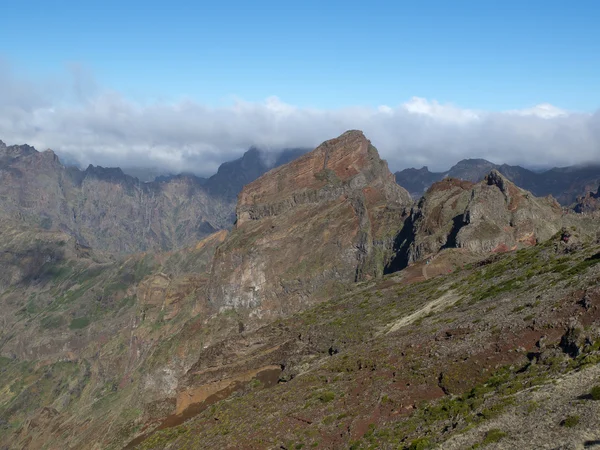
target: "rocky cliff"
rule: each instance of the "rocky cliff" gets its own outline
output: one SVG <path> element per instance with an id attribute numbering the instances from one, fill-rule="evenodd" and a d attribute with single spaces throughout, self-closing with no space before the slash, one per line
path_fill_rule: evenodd
<path id="1" fill-rule="evenodd" d="M 142 182 L 117 168 L 105 168 L 91 165 L 85 170 L 64 166 L 52 150 L 39 152 L 29 145 L 7 146 L 0 141 L 0 217 L 20 220 L 26 226 L 40 227 L 49 230 L 58 230 L 71 234 L 82 244 L 114 253 L 130 253 L 140 251 L 163 251 L 188 246 L 220 229 L 229 229 L 234 222 L 236 197 L 243 185 L 252 181 L 273 167 L 283 164 L 304 152 L 300 149 L 284 150 L 270 161 L 256 149 L 250 149 L 242 158 L 223 164 L 215 175 L 206 180 L 190 175 L 181 175 L 157 178 L 154 182 Z"/>
<path id="2" fill-rule="evenodd" d="M 0 147 L 0 213 L 3 217 L 20 220 L 25 226 L 40 227 L 47 230 L 58 230 L 71 234 L 81 243 L 96 249 L 119 253 L 127 253 L 150 250 L 165 250 L 189 245 L 219 229 L 227 228 L 231 222 L 233 204 L 208 194 L 194 177 L 188 176 L 176 177 L 164 182 L 143 183 L 132 177 L 124 174 L 120 169 L 89 166 L 84 172 L 72 167 L 65 168 L 51 149 L 40 153 L 28 146 Z"/>
<path id="3" fill-rule="evenodd" d="M 337 138 L 325 142 L 314 150 L 292 162 L 271 171 L 245 187 L 239 195 L 236 226 L 228 239 L 218 250 L 214 261 L 209 299 L 216 308 L 247 308 L 253 315 L 266 316 L 286 314 L 333 292 L 346 282 L 362 280 L 382 274 L 384 265 L 391 256 L 393 237 L 402 224 L 404 209 L 412 203 L 409 194 L 395 183 L 385 161 L 381 160 L 376 150 L 360 131 L 349 131 Z"/>
<path id="4" fill-rule="evenodd" d="M 394 268 L 398 269 L 416 261 L 432 257 L 444 248 L 460 248 L 476 254 L 503 252 L 535 244 L 551 237 L 560 229 L 564 221 L 562 207 L 551 197 L 537 198 L 527 191 L 520 189 L 497 171 L 493 169 L 482 182 L 476 183 L 451 178 L 447 178 L 434 184 L 412 210 L 411 214 L 397 240 L 398 253 Z"/>
<path id="5" fill-rule="evenodd" d="M 592 213 L 600 210 L 600 186 L 596 192 L 588 192 L 583 196 L 578 197 L 577 201 L 574 207 L 575 212 L 580 213 Z"/>

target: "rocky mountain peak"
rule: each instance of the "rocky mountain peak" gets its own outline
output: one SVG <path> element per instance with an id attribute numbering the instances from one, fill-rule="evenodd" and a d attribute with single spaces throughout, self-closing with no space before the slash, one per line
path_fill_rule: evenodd
<path id="1" fill-rule="evenodd" d="M 498 165 L 483 159 L 465 159 L 460 161 L 445 172 L 432 172 L 422 169 L 408 168 L 395 173 L 396 180 L 400 185 L 408 189 L 415 199 L 420 198 L 427 189 L 434 183 L 446 177 L 457 178 L 474 182 L 478 182 L 484 179 L 494 169 L 508 180 L 540 197 L 551 195 L 564 206 L 569 206 L 576 202 L 581 193 L 595 189 L 600 181 L 600 166 L 596 164 L 558 168 L 542 171 L 534 171 L 518 166 L 513 166 L 506 164 Z"/>
<path id="2" fill-rule="evenodd" d="M 59 158 L 58 157 L 54 151 L 50 149 L 48 149 L 43 152 L 42 151 L 42 156 L 53 162 L 59 162 Z"/>
<path id="3" fill-rule="evenodd" d="M 489 174 L 484 177 L 484 183 L 487 183 L 488 186 L 493 186 L 499 189 L 504 196 L 507 202 L 510 202 L 510 196 L 511 192 L 516 193 L 518 192 L 518 188 L 511 182 L 506 178 L 497 170 L 493 169 Z"/>
<path id="4" fill-rule="evenodd" d="M 277 215 L 300 203 L 317 202 L 330 199 L 343 194 L 369 187 L 377 190 L 379 194 L 389 202 L 407 205 L 411 203 L 410 195 L 396 184 L 386 162 L 380 159 L 377 151 L 361 131 L 351 130 L 334 139 L 326 141 L 314 150 L 285 165 L 270 171 L 253 182 L 245 186 L 239 196 L 237 212 L 238 227 L 248 220 L 257 219 L 269 215 Z"/>
<path id="5" fill-rule="evenodd" d="M 574 207 L 575 212 L 582 213 L 591 213 L 596 211 L 600 211 L 600 187 L 598 187 L 598 191 L 594 193 L 593 191 L 588 192 L 583 196 L 578 197 L 577 201 Z"/>
<path id="6" fill-rule="evenodd" d="M 84 178 L 88 179 L 91 178 L 112 183 L 127 183 L 131 184 L 133 183 L 137 184 L 138 180 L 135 178 L 125 174 L 121 168 L 115 167 L 109 167 L 95 166 L 90 164 L 84 172 Z"/>
<path id="7" fill-rule="evenodd" d="M 491 171 L 498 167 L 493 163 L 484 159 L 478 158 L 474 158 L 472 159 L 463 159 L 456 164 L 447 172 L 447 176 L 461 179 L 473 182 L 479 182 Z"/>
<path id="8" fill-rule="evenodd" d="M 502 252 L 532 245 L 539 241 L 544 241 L 556 233 L 565 219 L 559 204 L 551 197 L 537 198 L 529 192 L 519 188 L 496 170 L 492 170 L 481 182 L 474 184 L 468 181 L 448 178 L 433 184 L 412 211 L 401 234 L 402 241 L 397 242 L 398 255 L 395 267 L 403 267 L 416 261 L 432 257 L 442 250 L 453 248 L 462 248 L 476 254 L 484 254 L 492 252 Z"/>
<path id="9" fill-rule="evenodd" d="M 488 185 L 495 185 L 502 189 L 505 189 L 505 183 L 507 180 L 498 170 L 494 169 L 483 179 L 487 182 Z"/>
<path id="10" fill-rule="evenodd" d="M 38 153 L 35 148 L 26 144 L 20 145 L 16 145 L 6 146 L 3 142 L 0 146 L 0 161 L 9 161 L 13 159 L 32 155 Z"/>
<path id="11" fill-rule="evenodd" d="M 404 209 L 412 203 L 408 192 L 396 184 L 386 162 L 380 159 L 377 151 L 361 131 L 352 130 L 322 144 L 312 151 L 291 162 L 271 171 L 244 187 L 238 198 L 236 228 L 220 248 L 215 258 L 210 296 L 212 303 L 220 308 L 248 308 L 253 316 L 278 315 L 295 310 L 307 301 L 318 301 L 320 295 L 342 282 L 350 282 L 381 275 L 393 245 L 393 239 L 404 219 Z"/>
<path id="12" fill-rule="evenodd" d="M 239 193 L 245 185 L 255 180 L 270 169 L 282 165 L 295 159 L 306 151 L 305 149 L 286 149 L 270 158 L 262 152 L 256 147 L 252 147 L 236 160 L 223 163 L 219 168 L 216 174 L 210 177 L 204 184 L 206 188 L 211 194 L 225 199 L 228 201 L 235 202 Z"/>

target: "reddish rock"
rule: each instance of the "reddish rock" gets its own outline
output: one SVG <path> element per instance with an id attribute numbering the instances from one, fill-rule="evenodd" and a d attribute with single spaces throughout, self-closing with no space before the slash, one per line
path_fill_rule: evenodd
<path id="1" fill-rule="evenodd" d="M 474 254 L 500 253 L 534 245 L 539 241 L 544 241 L 556 233 L 569 219 L 565 217 L 559 204 L 551 197 L 537 198 L 527 191 L 520 189 L 494 169 L 482 182 L 475 184 L 461 180 L 445 179 L 431 186 L 419 203 L 412 211 L 403 234 L 404 241 L 398 243 L 398 258 L 403 259 L 405 265 L 433 256 L 441 250 L 447 248 L 462 248 Z"/>
<path id="2" fill-rule="evenodd" d="M 236 227 L 217 252 L 213 268 L 210 296 L 211 303 L 218 308 L 246 308 L 259 317 L 285 314 L 338 291 L 343 283 L 379 276 L 391 254 L 394 237 L 402 225 L 405 207 L 412 203 L 409 194 L 396 184 L 386 162 L 380 159 L 377 151 L 360 131 L 349 131 L 337 138 L 324 143 L 311 152 L 290 163 L 273 170 L 246 186 L 239 196 Z"/>

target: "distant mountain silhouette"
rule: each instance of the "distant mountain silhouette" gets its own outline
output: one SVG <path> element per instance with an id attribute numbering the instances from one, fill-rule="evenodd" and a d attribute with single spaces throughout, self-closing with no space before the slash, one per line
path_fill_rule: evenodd
<path id="1" fill-rule="evenodd" d="M 466 159 L 460 161 L 446 172 L 432 172 L 426 167 L 419 169 L 409 168 L 395 173 L 397 183 L 406 188 L 414 198 L 418 198 L 434 183 L 448 177 L 474 182 L 481 181 L 493 168 L 520 187 L 529 191 L 539 197 L 550 195 L 554 197 L 563 205 L 571 205 L 583 194 L 597 188 L 600 177 L 600 165 L 574 166 L 555 168 L 543 171 L 534 171 L 520 166 L 502 165 L 495 164 L 484 159 Z"/>
<path id="2" fill-rule="evenodd" d="M 307 152 L 307 149 L 286 149 L 277 154 L 274 160 L 269 161 L 259 149 L 252 147 L 241 157 L 235 160 L 221 164 L 216 174 L 210 177 L 204 184 L 208 192 L 213 195 L 225 198 L 231 200 L 235 200 L 238 194 L 245 185 L 255 180 L 273 168 L 283 165 L 293 160 Z"/>

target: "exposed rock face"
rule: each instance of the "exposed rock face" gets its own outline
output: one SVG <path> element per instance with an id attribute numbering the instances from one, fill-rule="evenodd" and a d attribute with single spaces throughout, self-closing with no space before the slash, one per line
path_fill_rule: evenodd
<path id="1" fill-rule="evenodd" d="M 574 207 L 574 210 L 579 213 L 590 213 L 600 211 L 600 186 L 596 193 L 592 192 L 589 192 L 584 196 L 579 197 Z"/>
<path id="2" fill-rule="evenodd" d="M 239 193 L 245 185 L 253 181 L 271 169 L 287 163 L 307 152 L 307 149 L 285 149 L 271 159 L 265 154 L 258 149 L 253 147 L 246 152 L 241 158 L 228 162 L 222 164 L 219 168 L 217 173 L 206 180 L 205 186 L 209 193 L 216 196 L 230 200 L 235 202 Z"/>
<path id="3" fill-rule="evenodd" d="M 562 213 L 560 205 L 551 197 L 537 199 L 529 192 L 520 189 L 503 177 L 498 171 L 493 170 L 474 192 L 465 212 L 464 219 L 465 226 L 458 232 L 456 239 L 457 246 L 467 248 L 474 252 L 500 252 L 515 249 L 520 246 L 530 246 L 550 238 L 560 229 L 560 218 Z"/>
<path id="4" fill-rule="evenodd" d="M 418 198 L 434 183 L 446 177 L 475 182 L 481 181 L 493 168 L 518 186 L 527 190 L 538 196 L 553 195 L 562 205 L 571 205 L 581 193 L 596 187 L 600 178 L 600 166 L 595 165 L 555 168 L 542 172 L 535 172 L 519 166 L 513 166 L 505 164 L 498 165 L 483 159 L 467 159 L 460 161 L 446 172 L 430 172 L 426 166 L 420 169 L 409 168 L 395 173 L 396 181 L 401 185 L 407 188 L 413 197 Z"/>
<path id="5" fill-rule="evenodd" d="M 600 274 L 600 242 L 589 238 L 598 228 L 596 215 L 565 214 L 551 198 L 537 199 L 494 171 L 481 183 L 447 179 L 433 186 L 418 205 L 409 210 L 408 194 L 392 182 L 386 165 L 361 133 L 353 131 L 327 142 L 309 154 L 258 179 L 240 194 L 237 227 L 229 234 L 222 230 L 185 249 L 111 257 L 81 244 L 73 232 L 22 226 L 34 209 L 13 209 L 24 214 L 0 222 L 0 302 L 2 309 L 0 348 L 0 448 L 133 448 L 137 445 L 166 448 L 237 448 L 242 441 L 247 448 L 309 447 L 344 448 L 354 445 L 388 448 L 425 442 L 447 448 L 477 447 L 490 424 L 477 419 L 516 400 L 513 410 L 504 411 L 507 431 L 531 423 L 531 387 L 576 368 L 588 379 L 568 383 L 570 391 L 561 389 L 550 410 L 566 405 L 587 421 L 560 442 L 582 444 L 599 429 L 592 402 L 574 402 L 598 383 L 600 350 L 600 297 L 596 282 Z M 31 195 L 16 198 L 53 211 L 54 197 L 44 195 L 55 185 L 70 207 L 68 181 L 78 188 L 88 182 L 109 197 L 90 192 L 93 201 L 110 211 L 125 203 L 119 196 L 136 187 L 117 169 L 90 168 L 86 171 L 61 172 L 63 185 L 54 182 L 52 153 L 36 172 L 51 179 Z M 454 246 L 430 264 L 419 263 L 394 276 L 357 285 L 352 282 L 382 274 L 397 236 L 404 239 L 399 251 L 409 259 L 422 259 Z M 578 220 L 581 226 L 565 228 L 547 245 L 482 260 L 490 252 L 531 245 L 571 223 Z M 185 196 L 187 177 L 171 177 L 155 195 Z M 446 446 L 449 436 L 462 437 L 479 425 L 468 445 Z M 528 447 L 517 432 L 500 445 L 512 448 Z M 563 418 L 554 413 L 543 429 L 549 436 Z M 17 148 L 9 160 L 36 156 L 35 150 Z M 547 402 L 549 385 L 540 387 L 538 401 Z M 247 312 L 265 318 L 278 318 L 269 324 L 248 317 Z M 464 262 L 480 262 L 449 273 Z M 295 316 L 278 317 L 306 308 Z M 310 303 L 326 300 L 312 309 Z"/>
<path id="6" fill-rule="evenodd" d="M 18 219 L 28 226 L 40 227 L 49 230 L 60 230 L 75 236 L 82 244 L 114 253 L 128 253 L 140 251 L 162 251 L 188 246 L 218 230 L 231 228 L 235 217 L 235 198 L 243 185 L 254 180 L 272 167 L 280 165 L 303 153 L 301 149 L 285 150 L 272 161 L 267 161 L 257 149 L 251 149 L 240 159 L 223 164 L 216 175 L 207 180 L 190 175 L 182 175 L 158 178 L 155 182 L 143 183 L 118 168 L 107 168 L 90 165 L 85 171 L 63 165 L 51 149 L 41 152 L 27 145 L 8 146 L 0 143 L 0 218 Z"/>
<path id="7" fill-rule="evenodd" d="M 187 176 L 177 177 L 164 182 L 142 183 L 117 168 L 112 169 L 90 166 L 84 172 L 74 168 L 65 168 L 52 151 L 38 152 L 28 145 L 0 148 L 0 213 L 6 218 L 21 220 L 25 225 L 40 227 L 49 230 L 60 230 L 75 236 L 81 243 L 97 249 L 120 253 L 153 250 L 166 250 L 191 244 L 219 229 L 227 228 L 231 224 L 232 204 L 209 195 L 195 178 Z"/>
<path id="8" fill-rule="evenodd" d="M 536 198 L 532 194 L 517 187 L 494 169 L 482 182 L 476 184 L 466 181 L 448 178 L 433 185 L 414 209 L 397 241 L 399 252 L 398 259 L 395 263 L 399 268 L 416 261 L 433 256 L 439 251 L 445 248 L 462 248 L 478 254 L 509 251 L 520 247 L 533 245 L 537 242 L 548 239 L 561 228 L 562 208 L 552 197 Z"/>
<path id="9" fill-rule="evenodd" d="M 271 171 L 244 188 L 239 197 L 237 212 L 237 225 L 227 240 L 217 251 L 213 268 L 210 299 L 216 308 L 248 308 L 258 315 L 278 315 L 297 310 L 300 305 L 332 290 L 341 282 L 360 280 L 381 274 L 390 252 L 394 234 L 402 225 L 404 208 L 411 203 L 409 194 L 395 183 L 385 161 L 381 160 L 376 150 L 360 131 L 349 131 L 337 138 L 326 142 L 313 151 L 288 164 Z"/>
<path id="10" fill-rule="evenodd" d="M 216 174 L 207 180 L 191 175 L 163 176 L 152 182 L 142 182 L 117 168 L 106 168 L 90 165 L 84 172 L 75 167 L 65 167 L 51 149 L 40 153 L 29 145 L 7 146 L 0 141 L 0 218 L 18 219 L 28 226 L 37 226 L 49 230 L 60 230 L 75 236 L 82 244 L 114 253 L 128 253 L 142 251 L 162 251 L 189 246 L 220 229 L 229 229 L 234 222 L 236 198 L 242 187 L 274 167 L 288 162 L 306 151 L 300 149 L 285 149 L 270 161 L 254 147 L 235 161 L 224 163 Z"/>

